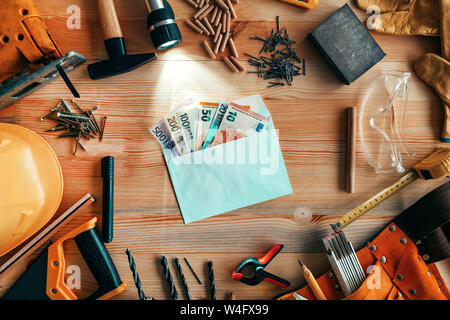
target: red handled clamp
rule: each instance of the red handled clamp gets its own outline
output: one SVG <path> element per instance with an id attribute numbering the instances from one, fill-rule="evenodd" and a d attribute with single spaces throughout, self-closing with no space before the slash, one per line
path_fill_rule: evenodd
<path id="1" fill-rule="evenodd" d="M 284 246 L 282 244 L 278 244 L 273 247 L 262 257 L 258 259 L 254 258 L 250 258 L 245 260 L 239 265 L 237 269 L 233 270 L 232 274 L 233 280 L 238 280 L 248 285 L 254 286 L 259 284 L 264 280 L 270 281 L 282 287 L 286 287 L 290 286 L 290 282 L 277 276 L 265 271 L 264 269 L 275 256 L 282 250 Z M 244 277 L 243 270 L 246 274 L 248 273 L 253 275 L 250 277 Z"/>

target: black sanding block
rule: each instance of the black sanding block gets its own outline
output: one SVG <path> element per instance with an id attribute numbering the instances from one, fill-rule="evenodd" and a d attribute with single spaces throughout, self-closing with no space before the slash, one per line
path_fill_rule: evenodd
<path id="1" fill-rule="evenodd" d="M 307 36 L 315 45 L 321 54 L 343 82 L 348 85 L 357 79 L 382 59 L 386 55 L 367 30 L 349 6 L 347 4 L 339 9 Z"/>

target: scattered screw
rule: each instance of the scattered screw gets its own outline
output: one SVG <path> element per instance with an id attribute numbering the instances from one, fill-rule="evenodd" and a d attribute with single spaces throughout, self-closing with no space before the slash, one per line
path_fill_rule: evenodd
<path id="1" fill-rule="evenodd" d="M 81 142 L 81 138 L 89 140 L 96 137 L 99 137 L 101 142 L 103 136 L 103 132 L 105 125 L 105 120 L 101 131 L 93 112 L 97 110 L 98 106 L 94 106 L 91 110 L 84 110 L 73 100 L 69 100 L 75 107 L 76 113 L 73 111 L 65 100 L 61 100 L 57 105 L 52 108 L 50 112 L 41 118 L 41 121 L 47 119 L 59 124 L 45 132 L 53 132 L 67 130 L 67 132 L 60 135 L 59 138 L 64 138 L 69 137 L 74 138 L 76 145 L 73 153 L 76 155 L 79 145 L 83 150 L 88 151 Z"/>
<path id="2" fill-rule="evenodd" d="M 107 117 L 105 116 L 104 115 L 102 127 L 100 134 L 100 141 L 102 141 L 105 128 L 106 124 Z"/>
<path id="3" fill-rule="evenodd" d="M 89 121 L 90 119 L 88 117 L 80 116 L 72 114 L 69 114 L 58 112 L 57 115 L 58 118 L 62 117 L 63 118 L 73 119 Z"/>
<path id="4" fill-rule="evenodd" d="M 292 84 L 294 76 L 302 75 L 306 75 L 305 68 L 305 59 L 300 59 L 297 54 L 294 47 L 292 45 L 296 42 L 291 40 L 286 27 L 280 29 L 279 22 L 279 18 L 277 15 L 276 20 L 276 32 L 272 29 L 270 37 L 267 40 L 260 37 L 251 37 L 250 39 L 261 41 L 264 43 L 260 51 L 260 56 L 261 57 L 256 57 L 246 53 L 246 54 L 250 59 L 248 60 L 250 65 L 257 67 L 257 72 L 251 71 L 247 73 L 257 73 L 261 77 L 267 80 L 270 79 L 279 79 L 286 82 L 290 87 Z M 270 83 L 269 87 L 284 86 L 283 82 L 279 83 Z M 269 53 L 270 57 L 261 55 L 264 53 Z M 297 63 L 301 64 L 301 66 L 296 64 Z"/>

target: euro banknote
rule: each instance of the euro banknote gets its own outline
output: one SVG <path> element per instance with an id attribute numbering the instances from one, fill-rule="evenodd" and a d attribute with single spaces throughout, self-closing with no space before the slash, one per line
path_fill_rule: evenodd
<path id="1" fill-rule="evenodd" d="M 201 150 L 205 139 L 208 132 L 217 110 L 219 104 L 217 103 L 201 102 L 200 104 L 198 116 L 196 136 L 196 143 L 195 150 Z"/>
<path id="2" fill-rule="evenodd" d="M 212 145 L 216 145 L 239 139 L 262 131 L 265 127 L 269 120 L 269 119 L 261 115 L 250 110 L 246 107 L 234 103 L 230 103 L 224 116 L 219 126 Z"/>
<path id="3" fill-rule="evenodd" d="M 172 111 L 156 123 L 150 130 L 153 135 L 157 140 L 161 144 L 162 148 L 171 150 L 173 156 L 181 156 L 210 147 L 242 138 L 250 135 L 259 133 L 266 128 L 269 119 L 251 110 L 251 106 L 244 106 L 231 102 L 223 101 L 219 103 L 207 102 L 202 102 L 195 104 L 190 99 Z"/>

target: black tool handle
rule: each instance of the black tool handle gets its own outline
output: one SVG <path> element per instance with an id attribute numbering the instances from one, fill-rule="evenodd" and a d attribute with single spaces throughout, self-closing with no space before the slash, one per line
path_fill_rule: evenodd
<path id="1" fill-rule="evenodd" d="M 109 253 L 104 244 L 101 240 L 98 233 L 97 228 L 94 227 L 74 237 L 74 239 L 85 261 L 96 280 L 99 286 L 99 290 L 87 298 L 90 299 L 97 299 L 122 285 L 122 282 L 114 263 Z"/>
<path id="2" fill-rule="evenodd" d="M 113 227 L 114 205 L 114 157 L 108 156 L 101 159 L 101 174 L 103 178 L 103 192 L 102 215 L 102 238 L 105 243 L 111 242 L 113 238 Z"/>

